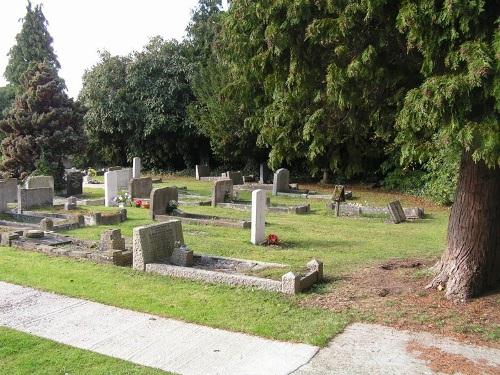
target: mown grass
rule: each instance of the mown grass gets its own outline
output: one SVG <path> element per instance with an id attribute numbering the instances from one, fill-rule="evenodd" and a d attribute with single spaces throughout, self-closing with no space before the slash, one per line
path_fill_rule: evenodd
<path id="1" fill-rule="evenodd" d="M 4 248 L 0 250 L 0 279 L 109 304 L 226 329 L 245 332 L 271 338 L 323 345 L 334 335 L 342 330 L 349 320 L 346 316 L 322 310 L 301 307 L 300 302 L 309 295 L 291 297 L 243 288 L 233 288 L 222 285 L 212 285 L 138 273 L 128 269 L 23 252 Z M 272 203 L 293 205 L 306 203 L 311 205 L 312 213 L 303 215 L 267 213 L 266 233 L 276 233 L 282 242 L 282 247 L 254 246 L 250 244 L 250 231 L 243 229 L 190 225 L 183 225 L 185 241 L 195 252 L 288 264 L 289 268 L 268 272 L 271 277 L 278 277 L 289 269 L 301 271 L 312 257 L 324 262 L 326 282 L 308 293 L 321 293 L 336 289 L 334 281 L 359 268 L 393 258 L 429 258 L 439 256 L 443 250 L 448 211 L 431 205 L 426 208 L 428 214 L 424 220 L 397 225 L 387 224 L 385 218 L 347 217 L 337 218 L 326 206 L 326 201 L 280 197 L 271 197 Z M 360 189 L 354 191 L 355 201 L 375 205 L 386 204 L 390 199 L 399 198 L 406 205 L 415 205 L 413 197 L 399 196 Z M 163 183 L 154 186 L 187 186 L 190 193 L 209 197 L 213 184 L 188 178 L 174 178 L 166 176 Z M 129 207 L 127 221 L 113 228 L 121 228 L 123 236 L 131 237 L 133 227 L 150 223 L 147 210 Z M 229 209 L 201 207 L 180 207 L 187 212 L 202 213 L 238 218 L 250 218 L 250 213 Z M 86 239 L 98 239 L 105 226 L 73 229 L 66 234 Z M 250 199 L 250 193 L 241 193 L 241 199 Z"/>
<path id="2" fill-rule="evenodd" d="M 134 374 L 141 375 L 165 374 L 165 372 L 158 370 L 141 366 L 88 351 L 75 348 L 31 335 L 0 327 L 0 374 L 20 375 L 24 374 L 28 375 L 35 374 L 39 375 L 68 374 L 99 374 L 130 375 Z"/>

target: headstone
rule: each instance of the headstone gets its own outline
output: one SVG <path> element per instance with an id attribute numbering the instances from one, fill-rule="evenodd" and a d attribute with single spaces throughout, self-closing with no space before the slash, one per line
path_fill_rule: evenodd
<path id="1" fill-rule="evenodd" d="M 52 176 L 30 176 L 26 179 L 25 184 L 25 189 L 44 188 L 52 188 L 53 191 L 54 189 L 54 180 Z"/>
<path id="2" fill-rule="evenodd" d="M 341 202 L 345 201 L 345 189 L 343 185 L 335 185 L 333 193 L 332 200 L 337 202 Z"/>
<path id="3" fill-rule="evenodd" d="M 243 176 L 243 182 L 244 184 L 249 183 L 257 181 L 256 180 L 254 175 L 246 175 L 248 176 Z"/>
<path id="4" fill-rule="evenodd" d="M 32 188 L 28 189 L 19 187 L 18 190 L 18 198 L 17 211 L 21 214 L 24 210 L 28 210 L 32 208 L 44 206 L 52 206 L 53 204 L 54 191 L 53 188 Z"/>
<path id="5" fill-rule="evenodd" d="M 66 182 L 66 196 L 80 195 L 83 194 L 83 174 L 79 171 L 68 171 L 65 176 Z"/>
<path id="6" fill-rule="evenodd" d="M 162 188 L 156 188 L 151 191 L 150 198 L 150 206 L 149 210 L 151 219 L 154 220 L 156 215 L 166 215 L 168 206 L 170 201 L 178 202 L 178 192 L 177 188 L 173 187 L 166 187 Z"/>
<path id="7" fill-rule="evenodd" d="M 290 174 L 288 170 L 284 168 L 282 168 L 277 170 L 274 174 L 273 187 L 273 195 L 277 195 L 277 193 L 281 192 L 285 192 L 285 193 L 290 191 L 289 184 L 289 178 Z"/>
<path id="8" fill-rule="evenodd" d="M 129 187 L 129 182 L 131 178 L 132 174 L 132 169 L 128 168 L 124 169 L 109 171 L 104 174 L 105 200 L 105 206 L 108 207 L 116 206 L 117 204 L 112 199 L 118 195 L 119 190 L 127 190 Z"/>
<path id="9" fill-rule="evenodd" d="M 216 207 L 217 203 L 222 203 L 228 200 L 227 198 L 232 199 L 233 191 L 233 181 L 229 179 L 220 179 L 222 180 L 215 181 L 212 194 L 212 207 Z"/>
<path id="10" fill-rule="evenodd" d="M 137 198 L 149 198 L 153 187 L 152 178 L 150 177 L 144 177 L 140 178 L 132 178 L 129 182 L 128 191 L 132 199 Z"/>
<path id="11" fill-rule="evenodd" d="M 235 185 L 239 185 L 243 184 L 243 177 L 241 172 L 239 171 L 227 171 L 225 175 L 225 177 L 232 180 L 234 186 Z"/>
<path id="12" fill-rule="evenodd" d="M 196 180 L 200 180 L 201 177 L 208 177 L 210 174 L 210 170 L 208 165 L 197 165 L 195 166 Z"/>
<path id="13" fill-rule="evenodd" d="M 388 208 L 391 220 L 396 224 L 406 221 L 406 217 L 400 202 L 401 201 L 397 200 L 389 203 Z"/>
<path id="14" fill-rule="evenodd" d="M 133 169 L 132 178 L 137 179 L 141 178 L 141 159 L 138 157 L 134 157 L 133 160 Z"/>
<path id="15" fill-rule="evenodd" d="M 300 292 L 300 275 L 296 274 L 291 271 L 282 276 L 282 293 L 291 295 L 296 294 Z"/>
<path id="16" fill-rule="evenodd" d="M 147 263 L 165 263 L 169 262 L 177 243 L 183 246 L 184 242 L 181 223 L 179 220 L 172 220 L 172 221 L 133 228 L 133 269 L 144 271 Z"/>
<path id="17" fill-rule="evenodd" d="M 259 182 L 262 184 L 268 183 L 269 179 L 270 171 L 266 164 L 265 163 L 261 163 L 260 166 L 260 173 Z"/>
<path id="18" fill-rule="evenodd" d="M 257 189 L 252 192 L 251 224 L 251 243 L 255 245 L 259 245 L 263 243 L 265 239 L 265 218 L 266 214 L 267 202 L 266 191 L 261 189 Z"/>
<path id="19" fill-rule="evenodd" d="M 0 181 L 0 212 L 8 210 L 8 203 L 12 203 L 17 201 L 17 179 L 5 179 Z"/>
<path id="20" fill-rule="evenodd" d="M 186 245 L 181 245 L 177 243 L 173 251 L 169 263 L 178 266 L 187 267 L 191 267 L 194 262 L 193 251 L 188 249 Z"/>
<path id="21" fill-rule="evenodd" d="M 67 210 L 75 210 L 77 207 L 77 198 L 72 196 L 73 197 L 68 197 L 67 200 L 64 205 L 64 209 Z"/>
<path id="22" fill-rule="evenodd" d="M 108 207 L 116 206 L 117 204 L 112 200 L 117 196 L 118 192 L 118 183 L 117 179 L 118 177 L 116 171 L 109 171 L 104 173 L 104 177 L 105 199 L 105 206 Z"/>
<path id="23" fill-rule="evenodd" d="M 100 250 L 102 251 L 125 250 L 125 239 L 121 235 L 121 229 L 109 229 L 104 231 L 101 235 L 100 240 Z"/>
<path id="24" fill-rule="evenodd" d="M 54 227 L 54 223 L 52 219 L 48 218 L 45 218 L 40 221 L 40 226 L 41 230 L 46 231 L 52 231 Z"/>

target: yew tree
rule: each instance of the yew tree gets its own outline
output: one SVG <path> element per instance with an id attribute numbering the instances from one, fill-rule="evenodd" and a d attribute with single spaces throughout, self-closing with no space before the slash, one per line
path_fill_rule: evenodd
<path id="1" fill-rule="evenodd" d="M 500 98 L 499 60 L 500 54 L 499 7 L 496 1 L 457 1 L 417 0 L 404 2 L 398 17 L 399 29 L 405 33 L 409 49 L 418 50 L 422 56 L 421 72 L 425 79 L 420 85 L 407 93 L 404 106 L 397 119 L 399 131 L 398 140 L 402 147 L 402 157 L 404 162 L 424 160 L 442 148 L 461 155 L 461 164 L 456 196 L 451 211 L 445 252 L 436 266 L 438 273 L 428 286 L 446 290 L 446 297 L 456 300 L 466 300 L 498 285 L 500 281 L 500 124 L 499 120 Z"/>
<path id="2" fill-rule="evenodd" d="M 80 154 L 84 149 L 85 143 L 82 124 L 83 115 L 78 105 L 66 95 L 64 81 L 58 77 L 57 72 L 51 63 L 31 63 L 26 72 L 21 76 L 19 89 L 11 108 L 0 122 L 0 129 L 6 134 L 1 144 L 3 159 L 1 169 L 9 175 L 13 177 L 23 178 L 31 173 L 49 174 L 54 176 L 56 188 L 60 187 L 64 175 L 63 159 L 68 156 Z"/>

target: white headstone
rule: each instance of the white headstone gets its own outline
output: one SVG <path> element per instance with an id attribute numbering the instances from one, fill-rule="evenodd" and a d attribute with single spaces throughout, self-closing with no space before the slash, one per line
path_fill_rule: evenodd
<path id="1" fill-rule="evenodd" d="M 263 243 L 265 239 L 265 215 L 267 206 L 266 203 L 266 191 L 262 189 L 257 189 L 252 192 L 252 198 L 251 221 L 251 244 L 259 245 Z"/>
<path id="2" fill-rule="evenodd" d="M 117 196 L 118 192 L 118 178 L 117 171 L 109 171 L 104 174 L 105 199 L 105 206 L 108 207 L 116 206 L 116 202 L 113 202 L 113 198 Z"/>
<path id="3" fill-rule="evenodd" d="M 141 159 L 138 157 L 134 157 L 133 160 L 133 169 L 132 178 L 137 179 L 137 178 L 141 178 Z"/>

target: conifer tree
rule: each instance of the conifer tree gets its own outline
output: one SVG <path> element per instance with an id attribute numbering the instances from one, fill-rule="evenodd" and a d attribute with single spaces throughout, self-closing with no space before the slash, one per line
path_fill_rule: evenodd
<path id="1" fill-rule="evenodd" d="M 12 84 L 17 87 L 20 83 L 20 78 L 27 69 L 31 62 L 40 62 L 44 61 L 53 67 L 59 69 L 60 65 L 54 52 L 52 45 L 53 40 L 47 29 L 48 23 L 42 11 L 41 5 L 37 5 L 33 8 L 31 2 L 28 2 L 26 15 L 22 20 L 22 28 L 16 37 L 16 43 L 10 50 L 8 54 L 9 61 L 4 74 L 5 78 Z"/>
<path id="2" fill-rule="evenodd" d="M 19 89 L 12 107 L 0 123 L 0 128 L 6 135 L 1 144 L 3 156 L 2 170 L 12 177 L 23 178 L 32 173 L 49 174 L 54 176 L 56 189 L 61 186 L 64 172 L 63 159 L 67 156 L 81 153 L 85 146 L 82 123 L 83 119 L 83 114 L 79 106 L 69 99 L 65 91 L 64 81 L 58 77 L 56 69 L 48 62 L 41 63 L 31 63 L 27 71 L 21 76 Z"/>

